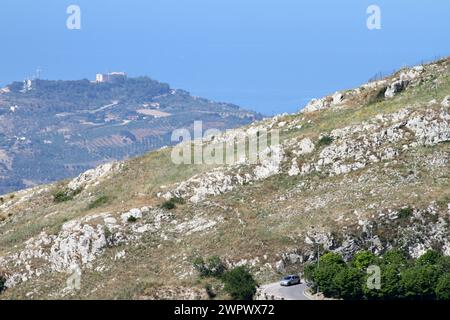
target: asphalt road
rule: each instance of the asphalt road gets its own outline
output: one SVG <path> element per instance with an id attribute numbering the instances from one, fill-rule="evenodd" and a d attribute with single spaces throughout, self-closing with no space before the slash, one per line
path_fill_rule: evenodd
<path id="1" fill-rule="evenodd" d="M 266 294 L 271 295 L 287 300 L 310 300 L 304 293 L 308 286 L 304 283 L 287 287 L 284 287 L 279 284 L 279 282 L 271 283 L 272 284 L 263 285 L 262 288 Z"/>

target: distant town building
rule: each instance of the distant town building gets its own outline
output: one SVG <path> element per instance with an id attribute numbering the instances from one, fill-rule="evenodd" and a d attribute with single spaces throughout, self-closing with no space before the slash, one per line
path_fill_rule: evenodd
<path id="1" fill-rule="evenodd" d="M 110 72 L 112 73 L 102 74 L 96 74 L 96 82 L 99 83 L 119 83 L 125 81 L 127 77 L 127 74 L 124 72 Z"/>

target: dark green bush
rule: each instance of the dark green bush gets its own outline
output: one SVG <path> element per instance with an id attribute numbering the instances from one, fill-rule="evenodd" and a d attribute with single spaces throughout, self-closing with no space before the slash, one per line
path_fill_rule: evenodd
<path id="1" fill-rule="evenodd" d="M 312 285 L 314 292 L 318 289 L 322 292 L 329 297 L 339 297 L 339 289 L 335 281 L 335 276 L 344 269 L 348 268 L 340 255 L 335 253 L 325 253 L 319 260 L 319 266 L 315 263 L 311 265 L 306 273 L 305 271 L 305 277 Z"/>
<path id="2" fill-rule="evenodd" d="M 211 256 L 205 262 L 203 258 L 200 257 L 195 259 L 193 264 L 195 269 L 199 273 L 200 277 L 214 277 L 218 278 L 222 276 L 226 270 L 225 266 L 221 260 L 220 257 L 216 256 Z"/>
<path id="3" fill-rule="evenodd" d="M 177 204 L 181 204 L 180 205 L 185 203 L 185 200 L 182 198 L 174 197 L 164 202 L 161 206 L 163 208 L 169 210 L 175 209 Z"/>
<path id="4" fill-rule="evenodd" d="M 440 275 L 438 268 L 434 266 L 430 265 L 424 266 L 417 266 L 410 268 L 404 270 L 401 274 L 401 283 L 404 293 L 405 298 L 412 299 L 431 299 L 435 298 L 435 292 L 436 288 Z"/>
<path id="5" fill-rule="evenodd" d="M 326 136 L 322 136 L 318 141 L 317 146 L 320 147 L 329 145 L 334 141 L 333 137 L 332 137 L 328 135 L 324 135 Z"/>
<path id="6" fill-rule="evenodd" d="M 232 299 L 237 300 L 252 300 L 254 295 L 256 292 L 257 284 L 253 277 L 247 268 L 243 266 L 240 266 L 228 271 L 222 276 L 222 280 L 224 284 L 224 291 L 228 293 Z"/>
<path id="7" fill-rule="evenodd" d="M 176 208 L 176 204 L 172 201 L 170 200 L 165 201 L 161 206 L 164 209 L 171 210 Z"/>
<path id="8" fill-rule="evenodd" d="M 418 258 L 416 263 L 419 265 L 423 266 L 428 265 L 433 265 L 437 264 L 442 256 L 443 255 L 439 252 L 435 250 L 428 250 L 422 255 Z"/>
<path id="9" fill-rule="evenodd" d="M 405 219 L 409 217 L 413 214 L 413 209 L 410 207 L 405 207 L 407 208 L 402 208 L 398 210 L 398 217 L 402 219 Z"/>
<path id="10" fill-rule="evenodd" d="M 333 280 L 339 297 L 345 299 L 354 300 L 363 298 L 363 292 L 362 283 L 363 275 L 362 271 L 355 268 L 342 268 L 335 276 Z"/>
<path id="11" fill-rule="evenodd" d="M 326 297 L 349 299 L 450 299 L 450 257 L 444 256 L 438 251 L 430 250 L 417 259 L 409 259 L 403 251 L 393 249 L 386 252 L 380 257 L 376 257 L 368 251 L 359 252 L 349 261 L 345 263 L 340 256 L 334 253 L 327 253 L 320 258 L 318 266 L 316 261 L 304 267 L 304 277 L 315 292 L 318 288 Z M 376 265 L 380 267 L 381 275 L 381 288 L 368 288 L 367 282 L 372 274 L 367 274 L 367 268 L 371 265 Z"/>
<path id="12" fill-rule="evenodd" d="M 55 203 L 60 203 L 68 201 L 73 200 L 75 196 L 82 192 L 82 188 L 79 188 L 75 190 L 67 189 L 61 190 L 57 190 L 53 195 L 53 199 Z"/>
<path id="13" fill-rule="evenodd" d="M 362 251 L 357 253 L 356 253 L 354 257 L 352 262 L 353 262 L 354 267 L 361 271 L 366 270 L 370 265 L 374 264 L 377 259 L 375 255 L 369 251 Z"/>
<path id="14" fill-rule="evenodd" d="M 450 300 L 450 273 L 446 273 L 440 277 L 436 286 L 435 292 L 437 300 Z"/>
<path id="15" fill-rule="evenodd" d="M 54 193 L 53 198 L 55 203 L 60 203 L 72 200 L 73 198 L 73 196 L 69 195 L 66 190 L 62 191 L 56 191 L 58 192 Z"/>
<path id="16" fill-rule="evenodd" d="M 92 209 L 103 206 L 104 205 L 108 203 L 110 199 L 106 196 L 101 196 L 99 197 L 88 205 L 88 209 Z"/>
<path id="17" fill-rule="evenodd" d="M 137 218 L 133 216 L 129 216 L 127 220 L 129 223 L 133 223 L 137 221 Z"/>

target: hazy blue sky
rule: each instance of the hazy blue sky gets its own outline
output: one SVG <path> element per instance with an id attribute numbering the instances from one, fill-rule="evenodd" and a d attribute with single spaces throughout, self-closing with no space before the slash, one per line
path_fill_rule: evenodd
<path id="1" fill-rule="evenodd" d="M 152 0 L 2 0 L 0 6 L 0 86 L 15 80 L 21 80 L 39 67 L 43 67 L 43 78 L 56 79 L 93 79 L 96 72 L 125 71 L 132 76 L 147 75 L 155 79 L 170 83 L 172 87 L 185 89 L 196 95 L 233 103 L 269 114 L 295 111 L 311 98 L 364 83 L 377 72 L 388 72 L 399 67 L 450 54 L 450 0 L 340 0 Z M 382 30 L 371 31 L 366 28 L 366 9 L 371 4 L 380 5 L 382 12 Z M 82 30 L 68 30 L 66 26 L 66 8 L 71 4 L 80 5 L 82 14 Z"/>

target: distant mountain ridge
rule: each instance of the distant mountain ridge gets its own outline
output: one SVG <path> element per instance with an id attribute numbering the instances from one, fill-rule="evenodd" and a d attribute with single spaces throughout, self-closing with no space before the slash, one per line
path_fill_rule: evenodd
<path id="1" fill-rule="evenodd" d="M 29 80 L 22 82 L 14 82 L 0 91 L 0 194 L 73 176 L 104 162 L 132 157 L 170 144 L 171 132 L 177 128 L 191 128 L 195 120 L 202 120 L 204 129 L 215 128 L 222 130 L 241 126 L 261 118 L 259 114 L 245 110 L 231 104 L 214 102 L 206 99 L 191 96 L 188 91 L 172 89 L 168 84 L 159 82 L 146 77 L 138 77 L 116 82 L 97 82 L 86 80 L 65 81 L 57 80 Z"/>

